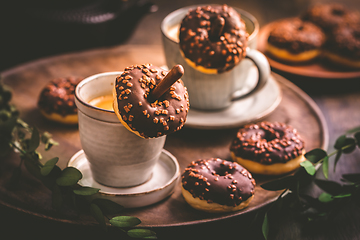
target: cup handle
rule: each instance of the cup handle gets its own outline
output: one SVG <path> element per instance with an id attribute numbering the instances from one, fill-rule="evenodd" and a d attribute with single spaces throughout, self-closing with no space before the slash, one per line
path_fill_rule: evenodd
<path id="1" fill-rule="evenodd" d="M 249 59 L 254 62 L 258 70 L 258 80 L 256 86 L 250 91 L 244 94 L 244 90 L 238 90 L 234 92 L 231 98 L 231 101 L 235 101 L 244 98 L 257 92 L 263 88 L 267 82 L 267 81 L 270 76 L 271 71 L 269 63 L 265 55 L 258 51 L 254 49 L 247 48 L 247 53 L 245 58 Z"/>

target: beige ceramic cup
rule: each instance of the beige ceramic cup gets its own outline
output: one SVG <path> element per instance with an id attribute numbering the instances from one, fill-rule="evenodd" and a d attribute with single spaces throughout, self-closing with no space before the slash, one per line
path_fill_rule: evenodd
<path id="1" fill-rule="evenodd" d="M 78 109 L 79 132 L 81 144 L 91 169 L 94 180 L 101 184 L 113 187 L 129 187 L 139 185 L 145 182 L 151 178 L 153 168 L 158 160 L 162 151 L 165 142 L 166 136 L 149 139 L 143 139 L 128 130 L 121 124 L 114 111 L 102 109 L 88 104 L 93 99 L 102 96 L 111 95 L 116 77 L 122 72 L 108 72 L 94 75 L 85 79 L 79 83 L 75 90 L 75 102 Z"/>
<path id="2" fill-rule="evenodd" d="M 195 69 L 189 65 L 181 54 L 179 44 L 178 35 L 180 23 L 187 13 L 190 8 L 196 8 L 197 5 L 177 9 L 166 16 L 161 23 L 161 29 L 165 56 L 167 65 L 172 66 L 180 63 L 184 68 L 185 72 L 182 79 L 188 91 L 189 95 L 190 107 L 202 110 L 219 110 L 230 106 L 232 102 L 242 98 L 249 97 L 261 89 L 266 83 L 271 73 L 269 64 L 266 58 L 263 54 L 256 50 L 259 27 L 258 21 L 249 13 L 237 8 L 233 8 L 238 12 L 245 23 L 248 34 L 249 32 L 247 55 L 239 64 L 229 71 L 218 74 L 206 74 Z M 255 65 L 258 70 L 258 75 L 251 74 L 250 69 Z M 246 89 L 249 80 L 254 82 L 252 89 Z"/>

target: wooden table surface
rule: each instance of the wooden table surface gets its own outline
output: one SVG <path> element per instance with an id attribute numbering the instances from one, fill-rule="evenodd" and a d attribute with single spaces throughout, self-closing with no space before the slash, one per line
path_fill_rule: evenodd
<path id="1" fill-rule="evenodd" d="M 283 76 L 303 89 L 317 104 L 326 119 L 329 135 L 329 151 L 333 150 L 333 144 L 337 138 L 347 130 L 354 127 L 360 126 L 360 79 L 314 79 L 296 76 L 286 73 L 278 72 Z M 12 239 L 18 239 L 25 236 L 37 236 L 41 239 L 50 238 L 64 238 L 73 239 L 81 237 L 81 239 L 92 238 L 111 238 L 123 236 L 119 230 L 111 228 L 107 233 L 95 227 L 85 226 L 81 227 L 35 217 L 0 206 L 0 232 L 4 237 L 11 233 Z M 297 221 L 290 213 L 279 212 L 281 218 L 277 219 L 278 230 L 271 233 L 271 239 L 360 239 L 360 209 L 353 205 L 346 205 L 341 208 L 332 219 L 309 226 Z M 251 213 L 231 219 L 191 226 L 157 229 L 158 239 L 180 239 L 216 239 L 230 237 L 237 239 L 262 239 L 260 224 L 254 228 L 249 228 L 249 222 L 255 213 Z M 168 13 L 180 7 L 196 4 L 212 3 L 217 1 L 193 1 L 187 0 L 177 1 L 155 0 L 153 1 L 158 7 L 158 11 L 147 15 L 139 23 L 134 32 L 123 45 L 161 45 L 160 28 L 160 22 Z M 261 26 L 278 19 L 297 15 L 309 5 L 318 1 L 304 0 L 276 0 L 270 1 L 264 0 L 240 1 L 231 0 L 226 2 L 229 5 L 241 8 L 251 13 L 258 19 Z M 335 173 L 330 173 L 330 179 L 339 180 L 342 174 L 360 172 L 359 151 L 352 154 L 344 156 L 340 161 Z M 360 10 L 360 0 L 344 0 L 343 3 L 354 9 Z M 260 213 L 265 209 L 260 209 Z"/>

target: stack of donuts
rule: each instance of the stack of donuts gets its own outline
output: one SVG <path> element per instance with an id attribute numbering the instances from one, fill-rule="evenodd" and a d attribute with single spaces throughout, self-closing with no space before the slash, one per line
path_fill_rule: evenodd
<path id="1" fill-rule="evenodd" d="M 360 68 L 360 13 L 347 9 L 344 5 L 337 3 L 330 3 L 328 4 L 315 4 L 308 8 L 304 13 L 297 17 L 281 20 L 275 23 L 269 34 L 267 48 L 267 52 L 274 57 L 288 63 L 305 63 L 322 56 L 337 65 L 353 69 Z"/>

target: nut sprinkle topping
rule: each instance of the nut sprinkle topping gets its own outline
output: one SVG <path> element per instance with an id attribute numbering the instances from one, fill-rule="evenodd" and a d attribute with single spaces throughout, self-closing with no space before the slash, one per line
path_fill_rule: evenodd
<path id="1" fill-rule="evenodd" d="M 114 96 L 118 110 L 117 113 L 130 129 L 137 133 L 144 138 L 151 138 L 169 134 L 181 129 L 185 123 L 189 107 L 188 93 L 181 79 L 177 80 L 168 90 L 157 99 L 150 101 L 148 98 L 153 90 L 164 78 L 169 72 L 150 64 L 144 64 L 142 65 L 136 65 L 125 68 L 124 72 L 116 78 Z"/>
<path id="2" fill-rule="evenodd" d="M 60 114 L 62 116 L 77 114 L 77 108 L 74 101 L 74 94 L 77 84 L 84 78 L 80 77 L 68 76 L 70 77 L 62 77 L 54 79 L 47 84 L 41 92 L 39 97 L 38 104 L 39 108 L 49 114 L 54 113 Z"/>
<path id="3" fill-rule="evenodd" d="M 207 69 L 216 69 L 218 73 L 224 72 L 230 70 L 245 57 L 247 44 L 248 33 L 246 31 L 245 24 L 238 13 L 232 8 L 224 4 L 225 5 L 216 5 L 200 6 L 194 9 L 190 9 L 188 13 L 182 21 L 180 28 L 179 41 L 180 39 L 180 48 L 185 56 L 194 63 Z"/>
<path id="4" fill-rule="evenodd" d="M 236 156 L 245 159 L 256 161 L 262 164 L 285 163 L 301 155 L 304 149 L 304 142 L 298 133 L 297 130 L 290 126 L 279 122 L 272 123 L 264 121 L 259 123 L 246 125 L 238 131 L 236 137 L 231 144 L 230 149 Z"/>
<path id="5" fill-rule="evenodd" d="M 210 159 L 201 159 L 194 161 L 187 167 L 182 175 L 182 184 L 183 188 L 191 193 L 194 198 L 198 198 L 201 200 L 205 200 L 209 203 L 214 202 L 223 205 L 236 207 L 254 195 L 255 187 L 256 183 L 251 174 L 244 168 L 237 163 L 217 158 L 212 158 Z"/>

